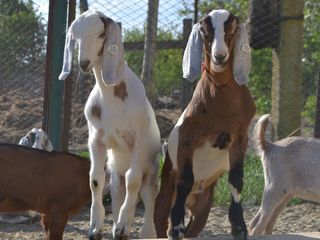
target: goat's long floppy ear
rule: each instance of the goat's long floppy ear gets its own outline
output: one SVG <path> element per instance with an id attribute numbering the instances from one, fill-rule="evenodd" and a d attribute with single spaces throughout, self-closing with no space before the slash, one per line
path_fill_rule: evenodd
<path id="1" fill-rule="evenodd" d="M 119 26 L 116 22 L 112 21 L 108 24 L 107 30 L 107 34 L 106 39 L 104 44 L 103 55 L 102 79 L 106 85 L 114 85 L 118 83 L 122 80 L 124 71 L 125 64 L 124 55 L 124 48 L 122 42 L 121 34 L 121 30 Z"/>
<path id="2" fill-rule="evenodd" d="M 72 60 L 73 52 L 75 45 L 76 42 L 72 35 L 70 31 L 68 31 L 66 38 L 64 50 L 64 54 L 63 65 L 62 70 L 59 76 L 59 80 L 64 80 L 67 78 L 71 71 L 72 65 Z"/>
<path id="3" fill-rule="evenodd" d="M 242 85 L 246 83 L 247 82 L 251 67 L 251 49 L 249 43 L 248 36 L 245 25 L 244 24 L 240 24 L 239 29 L 240 27 L 239 32 L 240 31 L 235 43 L 233 61 L 233 72 L 235 80 L 236 81 L 238 85 Z"/>
<path id="4" fill-rule="evenodd" d="M 196 77 L 201 73 L 202 55 L 202 49 L 203 43 L 202 38 L 200 32 L 200 24 L 198 23 L 193 26 L 192 32 L 190 34 L 184 53 L 182 65 L 183 71 L 183 77 L 189 81 L 191 82 L 195 81 Z"/>

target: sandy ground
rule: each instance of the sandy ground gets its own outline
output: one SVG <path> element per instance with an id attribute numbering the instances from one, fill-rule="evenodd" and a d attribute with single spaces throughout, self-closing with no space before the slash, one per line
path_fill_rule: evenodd
<path id="1" fill-rule="evenodd" d="M 283 213 L 279 217 L 274 233 L 283 233 L 312 232 L 316 232 L 320 231 L 320 205 L 309 203 L 305 203 L 300 205 L 292 206 L 287 207 Z M 0 240 L 14 239 L 25 240 L 23 239 L 34 240 L 42 239 L 43 235 L 39 222 L 29 224 L 18 224 L 14 225 L 10 224 L 0 224 Z M 207 225 L 201 234 L 201 237 L 208 237 L 213 235 L 230 233 L 230 225 L 227 216 L 228 209 L 224 207 L 213 207 L 210 214 Z M 64 233 L 64 239 L 69 240 L 73 239 L 82 240 L 87 239 L 87 232 L 89 225 L 89 206 L 86 206 L 81 212 L 70 219 Z M 131 231 L 131 238 L 138 238 L 139 231 L 143 222 L 143 210 L 138 209 Z M 111 239 L 112 219 L 109 205 L 106 208 L 106 217 L 103 230 L 104 235 L 104 239 Z M 247 224 L 257 211 L 259 207 L 244 207 L 245 217 Z"/>

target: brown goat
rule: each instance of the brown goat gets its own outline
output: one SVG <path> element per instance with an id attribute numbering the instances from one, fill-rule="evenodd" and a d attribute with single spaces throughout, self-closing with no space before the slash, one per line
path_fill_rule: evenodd
<path id="1" fill-rule="evenodd" d="M 202 60 L 201 52 L 203 48 L 205 54 L 202 70 L 202 76 L 197 85 L 192 99 L 169 136 L 167 153 L 161 175 L 161 188 L 156 200 L 155 219 L 156 228 L 158 237 L 165 237 L 167 232 L 170 239 L 181 239 L 185 237 L 196 237 L 205 226 L 213 198 L 213 190 L 215 182 L 224 172 L 229 170 L 229 185 L 231 193 L 231 204 L 229 210 L 229 217 L 232 227 L 232 234 L 235 239 L 247 239 L 247 231 L 243 216 L 243 212 L 240 200 L 240 195 L 243 184 L 243 163 L 248 140 L 248 126 L 255 113 L 255 106 L 252 98 L 245 84 L 249 73 L 251 61 L 251 54 L 247 36 L 244 25 L 240 24 L 238 18 L 224 10 L 215 10 L 193 27 L 184 55 L 183 65 L 184 77 L 192 81 L 201 70 Z M 185 205 L 191 214 L 189 223 L 186 228 L 184 223 Z M 170 214 L 170 225 L 168 229 L 168 220 Z"/>
<path id="2" fill-rule="evenodd" d="M 50 240 L 62 240 L 63 232 L 69 217 L 79 211 L 85 204 L 89 202 L 91 195 L 89 184 L 89 178 L 90 162 L 89 160 L 73 154 L 61 152 L 49 152 L 18 145 L 0 144 L 0 212 L 11 212 L 33 210 L 42 213 L 42 218 L 41 222 L 45 232 L 45 239 Z"/>

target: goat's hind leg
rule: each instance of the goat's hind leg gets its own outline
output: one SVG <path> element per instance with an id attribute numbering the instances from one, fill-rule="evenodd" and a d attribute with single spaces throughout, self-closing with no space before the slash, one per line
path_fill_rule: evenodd
<path id="1" fill-rule="evenodd" d="M 103 204 L 103 192 L 105 181 L 105 167 L 106 151 L 106 147 L 104 143 L 100 139 L 99 133 L 89 131 L 89 149 L 91 157 L 90 182 L 90 186 L 92 197 L 92 201 L 90 215 L 90 227 L 88 235 L 90 239 L 97 240 L 102 238 L 101 230 L 105 215 L 105 210 Z"/>
<path id="2" fill-rule="evenodd" d="M 122 205 L 123 205 L 126 193 L 125 182 L 125 178 L 118 173 L 114 172 L 111 172 L 110 177 L 110 188 L 112 200 L 111 202 L 112 206 L 113 223 L 114 223 L 113 227 L 113 231 L 115 230 L 119 217 L 119 212 Z"/>
<path id="3" fill-rule="evenodd" d="M 213 201 L 214 192 L 214 188 L 215 182 L 214 182 L 205 190 L 201 193 L 197 194 L 195 197 L 195 203 L 191 206 L 189 208 L 192 214 L 191 218 L 187 226 L 186 233 L 186 237 L 190 238 L 194 238 L 198 236 L 205 226 L 208 218 Z"/>
<path id="4" fill-rule="evenodd" d="M 145 212 L 144 217 L 144 224 L 141 231 L 140 237 L 143 238 L 154 238 L 156 237 L 156 233 L 154 221 L 154 215 L 155 201 L 157 194 L 157 172 L 156 172 L 151 175 L 145 175 L 143 178 L 142 184 L 140 192 L 140 195 L 143 201 L 144 205 Z"/>
<path id="5" fill-rule="evenodd" d="M 125 200 L 123 204 L 120 209 L 118 221 L 114 227 L 113 232 L 113 237 L 116 239 L 125 239 L 129 236 L 131 224 L 134 216 L 136 205 L 137 197 L 141 186 L 142 178 L 142 167 L 137 164 L 132 164 L 130 169 L 126 172 L 125 176 L 126 188 L 126 195 Z"/>
<path id="6" fill-rule="evenodd" d="M 184 221 L 185 213 L 185 207 L 186 199 L 190 192 L 191 192 L 194 181 L 193 168 L 191 154 L 189 150 L 191 148 L 187 147 L 182 151 L 181 156 L 184 161 L 180 161 L 184 163 L 177 167 L 179 168 L 177 185 L 176 189 L 177 193 L 175 203 L 171 211 L 170 220 L 171 218 L 171 223 L 168 231 L 169 239 L 178 240 L 183 239 L 186 232 Z M 179 159 L 177 163 L 179 164 Z M 182 148 L 177 148 L 180 149 Z"/>
<path id="7" fill-rule="evenodd" d="M 46 236 L 48 240 L 61 240 L 63 239 L 63 235 L 64 229 L 67 223 L 68 219 L 68 218 L 67 214 L 58 212 L 57 212 L 50 214 L 46 215 L 47 219 L 46 220 L 47 228 L 48 226 L 47 236 Z"/>
<path id="8" fill-rule="evenodd" d="M 286 205 L 290 197 L 288 194 L 284 193 L 284 191 L 277 188 L 269 187 L 263 191 L 262 203 L 258 213 L 254 218 L 254 219 L 250 221 L 249 227 L 251 235 L 258 235 L 266 233 L 271 233 L 274 225 L 278 216 Z"/>
<path id="9" fill-rule="evenodd" d="M 157 196 L 155 204 L 156 207 L 154 213 L 154 220 L 157 234 L 157 238 L 166 238 L 167 236 L 168 220 L 173 201 L 175 189 L 176 178 L 177 176 L 176 171 L 173 171 L 172 167 L 172 163 L 169 156 L 167 151 L 161 174 L 161 181 L 160 190 Z"/>

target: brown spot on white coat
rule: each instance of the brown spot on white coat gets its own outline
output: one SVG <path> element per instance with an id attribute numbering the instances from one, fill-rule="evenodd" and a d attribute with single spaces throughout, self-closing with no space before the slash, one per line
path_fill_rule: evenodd
<path id="1" fill-rule="evenodd" d="M 114 96 L 119 98 L 123 101 L 128 97 L 127 88 L 126 90 L 126 85 L 123 81 L 121 82 L 117 85 L 114 88 Z"/>

